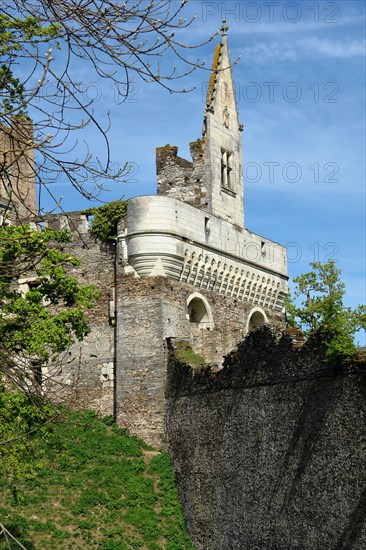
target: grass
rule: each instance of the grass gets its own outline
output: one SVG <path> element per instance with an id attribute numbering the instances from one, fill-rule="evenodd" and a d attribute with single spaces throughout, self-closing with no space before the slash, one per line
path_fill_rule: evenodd
<path id="1" fill-rule="evenodd" d="M 176 491 L 173 472 L 167 455 L 153 450 L 141 441 L 111 423 L 97 418 L 94 412 L 85 411 L 81 413 L 68 413 L 67 418 L 57 423 L 55 429 L 56 438 L 44 454 L 43 464 L 36 472 L 33 478 L 20 480 L 14 492 L 14 486 L 4 479 L 0 480 L 0 522 L 28 549 L 67 549 L 126 550 L 134 549 L 151 550 L 194 550 L 186 532 Z M 0 534 L 0 549 L 9 548 Z M 19 549 L 18 545 L 11 543 L 10 549 Z M 40 439 L 39 445 L 43 447 L 46 443 Z"/>
<path id="2" fill-rule="evenodd" d="M 174 342 L 175 352 L 175 356 L 178 361 L 187 365 L 194 367 L 205 367 L 205 362 L 203 357 L 195 353 L 188 342 L 184 340 L 178 340 Z"/>

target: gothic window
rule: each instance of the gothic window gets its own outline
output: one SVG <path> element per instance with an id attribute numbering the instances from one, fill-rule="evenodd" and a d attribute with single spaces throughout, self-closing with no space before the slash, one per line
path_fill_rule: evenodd
<path id="1" fill-rule="evenodd" d="M 221 187 L 227 189 L 232 190 L 233 186 L 232 162 L 232 153 L 222 149 L 221 152 Z"/>

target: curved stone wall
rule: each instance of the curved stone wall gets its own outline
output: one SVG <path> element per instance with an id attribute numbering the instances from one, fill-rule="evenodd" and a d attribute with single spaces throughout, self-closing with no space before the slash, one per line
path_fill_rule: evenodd
<path id="1" fill-rule="evenodd" d="M 129 201 L 127 231 L 119 237 L 125 251 L 125 261 L 139 277 L 158 276 L 165 276 L 196 287 L 239 299 L 258 306 L 282 312 L 287 291 L 287 275 L 286 252 L 284 247 L 197 209 L 175 199 L 157 196 L 159 197 L 138 197 Z"/>

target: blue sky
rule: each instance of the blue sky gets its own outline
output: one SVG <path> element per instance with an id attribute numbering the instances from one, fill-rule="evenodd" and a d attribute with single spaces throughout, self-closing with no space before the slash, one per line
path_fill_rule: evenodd
<path id="1" fill-rule="evenodd" d="M 334 258 L 343 273 L 343 279 L 347 286 L 346 305 L 355 306 L 365 300 L 365 3 L 358 0 L 337 1 L 255 2 L 189 0 L 185 10 L 187 15 L 197 13 L 196 19 L 181 35 L 182 40 L 191 43 L 204 41 L 221 26 L 222 19 L 227 18 L 229 45 L 232 61 L 241 56 L 234 69 L 240 118 L 245 127 L 243 133 L 246 226 L 251 230 L 283 244 L 289 244 L 289 277 L 308 271 L 310 261 Z M 137 168 L 130 182 L 110 184 L 110 191 L 100 198 L 105 200 L 156 193 L 155 148 L 168 143 L 179 146 L 179 155 L 189 158 L 188 142 L 201 136 L 205 90 L 209 75 L 209 71 L 199 70 L 181 83 L 181 87 L 196 88 L 189 94 L 170 94 L 157 85 L 134 81 L 133 96 L 120 106 L 114 99 L 113 90 L 92 78 L 80 68 L 80 77 L 91 95 L 96 94 L 95 112 L 102 122 L 110 109 L 112 125 L 109 135 L 113 159 L 117 166 L 128 160 Z M 64 195 L 63 205 L 66 210 L 83 208 L 91 205 L 58 182 L 57 193 Z M 198 56 L 207 60 L 207 68 L 211 65 L 214 45 L 218 40 L 189 54 L 192 60 Z M 96 133 L 89 129 L 87 136 L 93 150 L 100 147 Z M 162 62 L 167 66 L 173 62 L 168 55 Z"/>

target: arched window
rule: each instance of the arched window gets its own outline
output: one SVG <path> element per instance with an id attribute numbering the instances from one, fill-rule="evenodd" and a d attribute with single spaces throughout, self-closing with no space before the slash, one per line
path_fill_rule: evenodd
<path id="1" fill-rule="evenodd" d="M 196 325 L 200 328 L 206 328 L 212 330 L 214 326 L 213 319 L 210 306 L 205 298 L 200 293 L 194 293 L 187 299 L 188 316 L 190 323 Z"/>
<path id="2" fill-rule="evenodd" d="M 255 309 L 252 309 L 248 317 L 247 330 L 247 332 L 251 332 L 257 329 L 261 326 L 268 323 L 268 320 L 266 314 L 262 310 L 258 308 L 253 308 Z"/>

